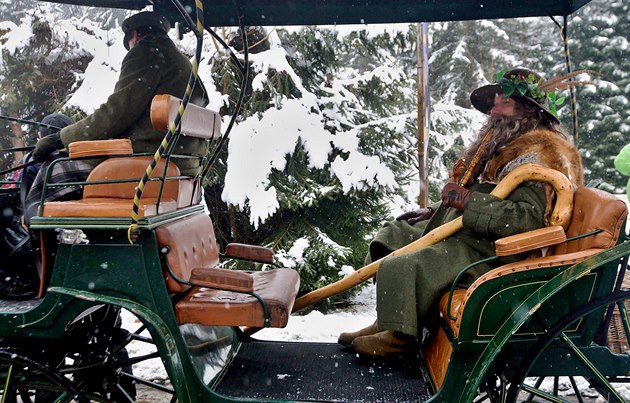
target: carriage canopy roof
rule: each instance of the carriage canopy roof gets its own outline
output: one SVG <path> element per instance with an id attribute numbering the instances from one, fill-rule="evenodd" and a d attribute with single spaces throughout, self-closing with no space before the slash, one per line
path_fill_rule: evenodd
<path id="1" fill-rule="evenodd" d="M 227 26 L 238 25 L 234 3 L 239 5 L 244 26 L 267 25 L 319 25 L 342 24 L 374 24 L 379 23 L 447 21 L 522 17 L 533 16 L 564 16 L 572 13 L 591 0 L 401 0 L 204 0 L 206 26 Z M 152 4 L 155 10 L 166 15 L 176 15 L 175 9 L 169 0 L 39 0 L 60 3 L 98 7 L 133 9 L 141 9 Z M 194 0 L 181 0 L 182 4 L 195 9 Z"/>

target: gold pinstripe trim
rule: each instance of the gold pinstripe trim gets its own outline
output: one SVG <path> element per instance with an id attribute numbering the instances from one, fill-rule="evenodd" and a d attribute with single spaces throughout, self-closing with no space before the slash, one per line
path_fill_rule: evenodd
<path id="1" fill-rule="evenodd" d="M 494 333 L 490 334 L 486 334 L 482 333 L 481 328 L 481 320 L 484 316 L 484 312 L 488 306 L 489 303 L 497 296 L 502 293 L 521 287 L 529 285 L 538 284 L 543 284 L 547 281 L 538 281 L 534 282 L 516 285 L 503 289 L 495 293 L 489 297 L 483 305 L 478 318 L 476 336 L 481 337 L 492 337 L 496 335 Z M 591 289 L 588 296 L 589 301 L 592 299 L 597 281 L 598 273 L 591 273 L 583 277 L 596 276 L 593 280 L 591 285 Z M 515 335 L 522 336 L 534 336 L 544 333 L 542 332 L 537 333 L 535 332 L 529 332 L 527 333 L 515 333 Z M 580 318 L 576 323 L 573 329 L 566 330 L 566 332 L 575 332 L 579 327 L 583 319 L 584 318 Z"/>

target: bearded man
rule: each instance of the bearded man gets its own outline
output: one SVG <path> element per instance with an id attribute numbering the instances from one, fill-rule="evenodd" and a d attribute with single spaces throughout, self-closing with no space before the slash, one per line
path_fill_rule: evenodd
<path id="1" fill-rule="evenodd" d="M 549 185 L 532 182 L 521 183 L 504 201 L 489 194 L 498 182 L 516 167 L 526 163 L 534 163 L 562 172 L 576 187 L 583 184 L 583 170 L 580 156 L 555 115 L 555 105 L 550 106 L 548 93 L 543 90 L 544 81 L 541 76 L 527 69 L 514 69 L 498 76 L 496 83 L 476 89 L 471 95 L 472 105 L 482 112 L 490 115 L 487 122 L 453 169 L 451 180 L 443 189 L 441 203 L 407 213 L 384 225 L 370 245 L 367 261 L 375 261 L 402 247 L 441 225 L 463 215 L 463 228 L 455 234 L 436 244 L 412 253 L 388 257 L 383 260 L 377 273 L 377 321 L 372 325 L 356 332 L 342 333 L 339 337 L 339 344 L 352 347 L 358 354 L 382 357 L 417 351 L 423 333 L 422 329 L 435 325 L 435 315 L 430 314 L 442 291 L 449 288 L 459 272 L 469 264 L 494 255 L 494 243 L 496 239 L 543 227 L 551 211 L 554 197 Z M 465 287 L 494 266 L 482 264 L 469 271 L 461 285 Z M 498 265 L 521 259 L 525 256 L 515 256 L 499 261 Z"/>

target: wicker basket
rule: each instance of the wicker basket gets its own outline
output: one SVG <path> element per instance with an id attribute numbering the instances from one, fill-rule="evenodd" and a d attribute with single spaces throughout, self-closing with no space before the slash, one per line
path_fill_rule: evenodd
<path id="1" fill-rule="evenodd" d="M 610 350 L 616 353 L 627 353 L 630 349 L 621 319 L 621 315 L 618 308 L 614 308 L 613 314 L 610 326 L 608 330 L 608 346 Z M 630 289 L 630 270 L 627 270 L 622 283 L 622 289 Z M 625 305 L 626 311 L 630 313 L 630 300 L 626 300 Z"/>

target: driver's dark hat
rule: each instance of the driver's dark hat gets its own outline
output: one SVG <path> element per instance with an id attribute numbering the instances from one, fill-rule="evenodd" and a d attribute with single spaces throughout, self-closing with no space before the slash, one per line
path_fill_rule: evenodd
<path id="1" fill-rule="evenodd" d="M 126 49 L 129 50 L 129 39 L 131 38 L 133 31 L 137 30 L 141 28 L 146 31 L 155 30 L 161 32 L 166 33 L 170 30 L 171 26 L 168 20 L 164 17 L 156 13 L 147 11 L 143 11 L 132 16 L 124 20 L 122 24 L 122 28 L 124 35 L 123 43 Z"/>

